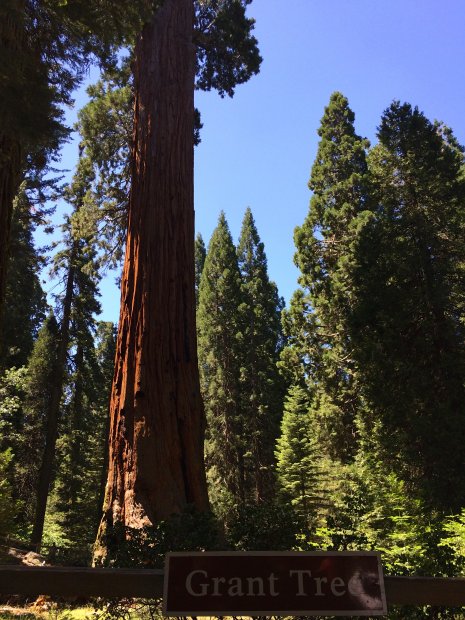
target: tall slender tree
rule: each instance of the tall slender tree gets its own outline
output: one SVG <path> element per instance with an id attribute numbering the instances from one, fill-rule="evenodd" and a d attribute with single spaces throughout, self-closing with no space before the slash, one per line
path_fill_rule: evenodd
<path id="1" fill-rule="evenodd" d="M 74 281 L 74 266 L 71 262 L 66 275 L 64 295 L 59 333 L 55 345 L 55 356 L 53 370 L 47 389 L 47 403 L 45 429 L 45 438 L 43 450 L 40 459 L 40 466 L 36 490 L 36 501 L 35 512 L 31 537 L 31 543 L 38 548 L 40 548 L 43 532 L 46 509 L 50 486 L 52 478 L 60 411 L 60 405 L 63 394 L 63 387 L 65 376 L 68 349 L 70 320 Z"/>
<path id="2" fill-rule="evenodd" d="M 242 298 L 241 281 L 236 252 L 225 216 L 221 213 L 218 224 L 210 241 L 201 280 L 198 313 L 198 335 L 202 393 L 206 408 L 207 428 L 206 459 L 212 499 L 215 507 L 221 512 L 230 503 L 244 504 L 246 499 L 245 442 L 246 437 L 241 394 L 241 371 L 243 347 L 243 323 L 240 309 Z"/>
<path id="3" fill-rule="evenodd" d="M 36 511 L 30 542 L 39 547 L 42 539 L 48 496 L 52 480 L 63 397 L 68 371 L 68 354 L 74 338 L 76 342 L 75 358 L 77 371 L 75 390 L 75 418 L 78 424 L 84 390 L 84 381 L 83 376 L 85 351 L 91 351 L 93 346 L 92 337 L 90 332 L 94 314 L 100 311 L 97 286 L 99 277 L 95 246 L 95 223 L 92 219 L 87 221 L 82 216 L 81 210 L 88 200 L 93 200 L 88 186 L 93 174 L 90 160 L 82 156 L 72 182 L 65 192 L 66 199 L 73 205 L 73 214 L 67 218 L 63 227 L 64 233 L 64 249 L 56 254 L 55 261 L 55 272 L 62 275 L 64 292 L 59 300 L 60 318 L 60 329 L 57 344 L 56 361 L 53 380 L 50 387 L 50 398 L 47 420 L 46 439 L 39 474 Z M 79 442 L 74 442 L 75 452 L 79 450 Z"/>
<path id="4" fill-rule="evenodd" d="M 17 453 L 18 457 L 18 473 L 16 483 L 18 490 L 18 498 L 24 502 L 25 511 L 25 525 L 30 526 L 36 517 L 38 509 L 37 502 L 40 473 L 47 444 L 50 445 L 49 414 L 52 402 L 57 360 L 57 351 L 59 339 L 59 326 L 54 314 L 50 313 L 40 329 L 29 360 L 22 420 L 20 427 L 23 439 Z"/>
<path id="5" fill-rule="evenodd" d="M 94 346 L 94 318 L 89 316 L 93 322 L 82 325 L 79 331 L 74 331 L 72 345 L 74 353 L 72 357 L 72 368 L 66 388 L 69 395 L 64 407 L 59 450 L 60 462 L 54 487 L 55 507 L 57 517 L 66 538 L 84 544 L 89 544 L 94 541 L 101 514 L 102 488 L 102 480 L 105 468 L 105 453 L 107 449 L 108 417 L 108 403 L 112 377 L 115 339 L 113 324 L 103 323 L 98 324 L 97 347 Z"/>
<path id="6" fill-rule="evenodd" d="M 313 192 L 307 217 L 303 225 L 295 230 L 296 255 L 295 261 L 301 272 L 299 283 L 302 287 L 293 297 L 290 309 L 284 316 L 285 330 L 290 339 L 284 358 L 290 366 L 301 366 L 310 384 L 315 384 L 314 398 L 318 404 L 321 438 L 332 457 L 344 461 L 350 460 L 356 452 L 355 419 L 360 404 L 357 394 L 350 342 L 347 336 L 347 319 L 352 297 L 350 271 L 352 250 L 358 228 L 365 219 L 369 209 L 366 152 L 368 142 L 356 134 L 354 127 L 354 115 L 345 97 L 336 91 L 331 97 L 318 130 L 320 138 L 317 155 L 312 168 L 309 187 Z"/>
<path id="7" fill-rule="evenodd" d="M 284 303 L 279 297 L 276 285 L 269 280 L 264 246 L 260 239 L 251 210 L 248 208 L 245 214 L 237 250 L 239 270 L 241 274 L 242 304 L 241 309 L 243 325 L 243 354 L 241 360 L 241 384 L 242 414 L 244 421 L 244 432 L 250 442 L 249 452 L 248 493 L 256 501 L 263 501 L 271 498 L 275 489 L 275 474 L 274 445 L 278 436 L 283 400 L 283 383 L 278 372 L 277 363 L 282 343 L 280 315 Z"/>

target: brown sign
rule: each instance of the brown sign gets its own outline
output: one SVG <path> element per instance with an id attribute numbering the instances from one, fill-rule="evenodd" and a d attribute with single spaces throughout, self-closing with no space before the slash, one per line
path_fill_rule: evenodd
<path id="1" fill-rule="evenodd" d="M 379 553 L 345 552 L 281 552 L 205 552 L 201 553 L 171 553 L 166 556 L 163 607 L 163 613 L 168 616 L 229 615 L 382 615 L 387 613 L 382 571 Z"/>

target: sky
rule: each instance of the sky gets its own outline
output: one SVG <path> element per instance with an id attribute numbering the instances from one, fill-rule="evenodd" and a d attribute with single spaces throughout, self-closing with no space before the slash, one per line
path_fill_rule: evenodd
<path id="1" fill-rule="evenodd" d="M 294 252 L 293 233 L 295 227 L 302 224 L 308 211 L 310 195 L 307 185 L 311 167 L 318 145 L 318 127 L 331 93 L 338 90 L 346 96 L 354 112 L 357 133 L 376 143 L 376 127 L 384 110 L 395 99 L 416 105 L 432 120 L 441 120 L 451 127 L 461 143 L 465 145 L 465 2 L 461 0 L 284 0 L 254 0 L 247 13 L 256 19 L 255 32 L 263 59 L 260 74 L 238 88 L 234 97 L 221 99 L 216 93 L 196 93 L 196 104 L 202 115 L 201 143 L 195 152 L 195 195 L 196 229 L 208 243 L 222 209 L 225 213 L 236 243 L 246 207 L 251 207 L 268 259 L 269 276 L 277 283 L 280 295 L 288 302 L 297 285 L 298 272 L 293 263 Z M 118 320 L 120 299 L 112 274 L 102 284 L 102 320 Z M 64 148 L 62 167 L 72 170 L 77 160 L 77 144 L 75 140 Z M 75 110 L 68 112 L 69 123 L 74 121 L 76 110 L 86 102 L 82 87 L 76 95 Z M 96 81 L 96 70 L 89 75 L 89 82 Z"/>

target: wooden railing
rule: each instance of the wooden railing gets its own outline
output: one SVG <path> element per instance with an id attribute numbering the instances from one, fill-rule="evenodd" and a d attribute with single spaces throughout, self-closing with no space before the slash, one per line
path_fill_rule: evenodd
<path id="1" fill-rule="evenodd" d="M 0 566 L 0 594 L 33 596 L 38 595 L 49 595 L 61 597 L 77 596 L 82 597 L 128 598 L 161 598 L 163 590 L 163 570 L 140 569 L 87 568 Z M 389 605 L 429 605 L 453 607 L 465 606 L 465 578 L 395 577 L 385 575 L 386 598 Z"/>

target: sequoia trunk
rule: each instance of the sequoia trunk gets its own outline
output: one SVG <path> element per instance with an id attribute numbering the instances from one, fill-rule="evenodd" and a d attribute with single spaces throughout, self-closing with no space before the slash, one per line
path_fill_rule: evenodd
<path id="1" fill-rule="evenodd" d="M 189 503 L 201 511 L 209 509 L 203 457 L 204 414 L 200 393 L 196 346 L 194 272 L 193 146 L 195 52 L 193 44 L 193 0 L 165 0 L 150 24 L 145 26 L 136 47 L 135 74 L 135 120 L 131 191 L 126 252 L 122 280 L 121 305 L 115 368 L 110 406 L 109 470 L 104 503 L 104 513 L 99 532 L 100 543 L 107 527 L 117 523 L 136 528 L 153 524 L 183 510 Z"/>

